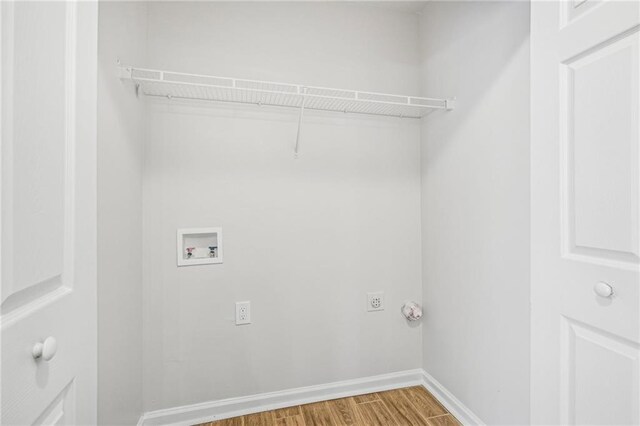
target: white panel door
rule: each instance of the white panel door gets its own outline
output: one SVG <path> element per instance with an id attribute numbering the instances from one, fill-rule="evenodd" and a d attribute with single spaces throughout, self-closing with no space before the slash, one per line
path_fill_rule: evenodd
<path id="1" fill-rule="evenodd" d="M 96 423 L 96 104 L 97 4 L 92 2 L 0 2 L 1 113 L 0 118 L 2 150 L 1 175 L 2 196 L 0 325 L 1 329 L 1 405 L 0 424 L 5 425 L 61 425 L 76 424 L 91 425 Z M 44 343 L 37 352 L 37 343 Z"/>
<path id="2" fill-rule="evenodd" d="M 640 1 L 619 1 L 573 0 L 531 3 L 531 24 L 532 228 L 532 333 L 531 418 L 533 424 L 636 425 L 640 423 L 640 288 L 639 207 L 640 185 L 639 163 L 640 99 Z"/>

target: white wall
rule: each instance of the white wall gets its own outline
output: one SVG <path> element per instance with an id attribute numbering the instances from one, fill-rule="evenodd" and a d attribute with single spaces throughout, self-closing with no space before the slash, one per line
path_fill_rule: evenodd
<path id="1" fill-rule="evenodd" d="M 145 3 L 101 2 L 99 6 L 98 129 L 98 366 L 98 422 L 104 425 L 127 425 L 136 424 L 142 410 L 142 219 L 142 153 L 144 134 L 144 103 L 134 97 L 132 87 L 125 85 L 116 77 L 116 62 L 119 57 L 123 63 L 143 63 L 145 56 L 146 32 L 146 7 Z"/>
<path id="2" fill-rule="evenodd" d="M 425 309 L 423 347 L 424 368 L 488 424 L 524 424 L 529 422 L 529 34 L 529 6 L 527 2 L 429 2 L 422 14 L 421 23 L 423 93 L 432 96 L 458 96 L 458 108 L 452 112 L 434 113 L 424 120 L 422 131 L 422 202 L 423 294 Z"/>
<path id="3" fill-rule="evenodd" d="M 420 216 L 420 121 L 311 112 L 305 115 L 300 160 L 292 159 L 298 113 L 281 109 L 158 100 L 149 102 L 144 172 L 144 380 L 145 410 L 155 409 L 417 368 L 421 366 L 421 329 L 409 326 L 398 311 L 404 299 L 421 299 Z M 193 3 L 189 4 L 149 3 L 149 66 L 174 70 L 380 91 L 415 93 L 419 87 L 418 17 L 413 14 L 362 5 L 327 3 Z M 225 264 L 176 268 L 175 228 L 223 226 Z M 253 325 L 234 326 L 234 301 L 251 300 Z M 385 290 L 387 308 L 384 312 L 366 313 L 365 292 Z"/>

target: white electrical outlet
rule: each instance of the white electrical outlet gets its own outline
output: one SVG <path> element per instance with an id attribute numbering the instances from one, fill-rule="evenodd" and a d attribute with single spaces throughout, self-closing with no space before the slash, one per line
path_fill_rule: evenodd
<path id="1" fill-rule="evenodd" d="M 249 324 L 251 323 L 250 301 L 245 301 L 241 302 L 236 302 L 236 325 Z"/>
<path id="2" fill-rule="evenodd" d="M 377 311 L 384 310 L 384 292 L 372 292 L 367 294 L 367 311 Z"/>

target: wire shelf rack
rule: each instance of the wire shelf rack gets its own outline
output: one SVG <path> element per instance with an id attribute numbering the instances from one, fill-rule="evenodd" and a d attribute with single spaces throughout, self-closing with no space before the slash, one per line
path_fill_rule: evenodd
<path id="1" fill-rule="evenodd" d="M 434 109 L 452 110 L 454 106 L 454 100 L 388 94 L 270 82 L 182 73 L 130 67 L 120 67 L 120 78 L 134 81 L 137 89 L 147 96 L 227 102 L 287 107 L 350 113 L 354 113 L 411 118 L 420 118 Z"/>

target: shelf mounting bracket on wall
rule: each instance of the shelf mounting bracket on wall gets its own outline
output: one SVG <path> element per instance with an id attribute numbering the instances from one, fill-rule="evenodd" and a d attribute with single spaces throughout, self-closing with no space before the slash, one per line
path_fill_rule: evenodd
<path id="1" fill-rule="evenodd" d="M 302 97 L 301 103 L 298 121 L 298 126 L 295 145 L 294 150 L 294 158 L 298 159 L 299 151 L 300 137 L 303 117 L 304 113 L 306 99 L 306 95 L 307 91 L 306 87 L 302 87 L 302 92 L 301 99 Z"/>
<path id="2" fill-rule="evenodd" d="M 456 98 L 454 97 L 455 98 L 447 99 L 445 101 L 445 109 L 448 111 L 454 110 L 456 102 Z"/>

